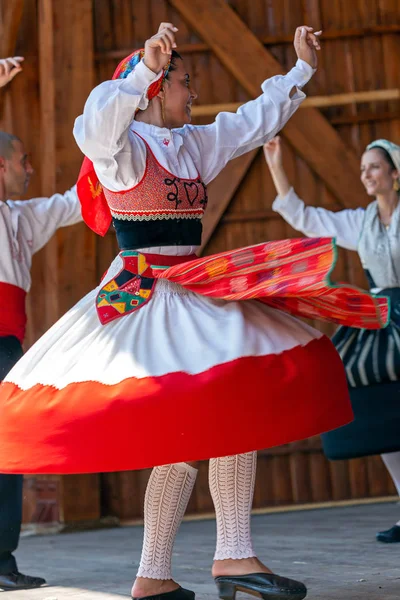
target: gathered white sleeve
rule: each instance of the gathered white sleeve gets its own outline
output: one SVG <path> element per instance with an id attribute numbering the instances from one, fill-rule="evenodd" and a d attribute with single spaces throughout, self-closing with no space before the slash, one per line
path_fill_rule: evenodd
<path id="1" fill-rule="evenodd" d="M 110 182 L 115 182 L 116 189 L 125 189 L 132 186 L 139 179 L 135 177 L 135 164 L 130 164 L 128 169 L 120 169 L 118 163 L 118 158 L 121 153 L 132 153 L 131 143 L 128 138 L 129 128 L 133 120 L 137 109 L 145 110 L 148 105 L 147 90 L 150 84 L 162 76 L 162 72 L 156 74 L 147 67 L 142 60 L 126 78 L 106 81 L 93 89 L 86 102 L 83 114 L 76 119 L 73 131 L 76 142 L 83 153 L 93 162 L 95 170 L 101 182 L 108 186 Z M 139 173 L 143 170 L 142 165 L 138 165 Z"/>
<path id="2" fill-rule="evenodd" d="M 236 113 L 221 112 L 212 124 L 204 126 L 197 126 L 187 125 L 180 130 L 185 138 L 185 145 L 190 152 L 205 183 L 212 181 L 230 160 L 264 144 L 278 133 L 298 108 L 306 96 L 301 89 L 310 79 L 315 71 L 310 65 L 299 59 L 289 73 L 272 77 L 264 82 L 261 87 L 263 93 L 257 99 L 248 102 L 241 106 Z M 294 86 L 297 90 L 291 98 L 290 94 Z"/>
<path id="3" fill-rule="evenodd" d="M 335 212 L 319 207 L 306 206 L 304 202 L 298 197 L 293 188 L 291 188 L 288 194 L 282 198 L 278 196 L 272 205 L 272 209 L 280 214 L 290 226 L 291 225 L 295 230 L 300 231 L 309 237 L 335 237 L 338 245 L 349 250 L 357 250 L 358 244 L 362 229 L 365 212 L 364 208 L 352 209 L 347 209 Z"/>
<path id="4" fill-rule="evenodd" d="M 58 228 L 75 224 L 82 221 L 81 207 L 76 190 L 76 185 L 64 194 L 55 194 L 48 198 L 37 198 L 26 201 L 15 202 L 15 205 L 19 205 L 21 211 L 27 219 L 31 228 L 32 234 L 32 252 L 35 253 L 43 247 L 53 235 Z"/>

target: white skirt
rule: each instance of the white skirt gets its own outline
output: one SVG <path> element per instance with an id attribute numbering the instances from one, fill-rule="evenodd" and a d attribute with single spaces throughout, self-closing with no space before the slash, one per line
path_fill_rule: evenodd
<path id="1" fill-rule="evenodd" d="M 28 351 L 7 376 L 0 395 L 0 472 L 47 473 L 96 472 L 143 468 L 166 463 L 203 459 L 269 447 L 321 433 L 350 421 L 352 416 L 342 364 L 330 340 L 306 324 L 285 313 L 254 300 L 232 302 L 200 296 L 166 280 L 159 280 L 150 301 L 137 311 L 104 325 L 99 322 L 95 302 L 100 286 L 88 294 L 70 310 Z M 151 248 L 146 253 L 194 253 L 192 248 Z M 106 273 L 105 280 L 113 278 L 121 269 L 123 260 L 118 255 Z"/>

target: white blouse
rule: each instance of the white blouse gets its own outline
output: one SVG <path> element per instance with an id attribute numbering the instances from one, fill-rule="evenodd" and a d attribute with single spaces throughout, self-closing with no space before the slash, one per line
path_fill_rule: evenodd
<path id="1" fill-rule="evenodd" d="M 182 128 L 170 130 L 135 121 L 134 116 L 137 108 L 144 109 L 148 106 L 146 91 L 150 84 L 160 76 L 147 68 L 143 61 L 124 79 L 105 81 L 92 91 L 85 105 L 83 114 L 76 119 L 74 129 L 75 139 L 82 152 L 92 161 L 100 182 L 107 188 L 113 191 L 129 190 L 140 181 L 145 170 L 146 152 L 144 143 L 134 132 L 138 133 L 146 140 L 159 163 L 174 175 L 184 178 L 196 178 L 198 173 L 206 184 L 213 180 L 229 161 L 261 145 L 275 136 L 297 109 L 306 96 L 301 90 L 315 71 L 303 60 L 298 60 L 296 66 L 285 76 L 279 75 L 266 80 L 262 85 L 262 94 L 256 99 L 245 104 L 235 113 L 221 112 L 212 124 L 203 126 L 186 125 Z M 290 91 L 297 86 L 295 94 L 290 99 Z"/>
<path id="2" fill-rule="evenodd" d="M 37 198 L 25 201 L 14 201 L 0 202 L 0 230 L 1 248 L 0 271 L 0 282 L 12 284 L 28 292 L 31 286 L 31 276 L 30 272 L 33 254 L 40 250 L 60 227 L 74 224 L 82 221 L 80 205 L 75 187 L 63 194 L 55 194 L 49 198 Z"/>
<path id="3" fill-rule="evenodd" d="M 338 245 L 349 250 L 357 250 L 363 226 L 365 213 L 365 209 L 361 208 L 353 209 L 346 209 L 336 212 L 331 211 L 320 207 L 307 206 L 298 196 L 292 187 L 288 194 L 282 198 L 278 196 L 272 205 L 272 209 L 280 214 L 285 220 L 290 225 L 296 230 L 302 232 L 308 237 L 335 237 Z"/>

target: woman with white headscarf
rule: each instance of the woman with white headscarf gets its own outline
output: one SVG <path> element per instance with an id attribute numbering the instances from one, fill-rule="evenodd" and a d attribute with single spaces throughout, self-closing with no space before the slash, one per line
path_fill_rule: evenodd
<path id="1" fill-rule="evenodd" d="M 372 331 L 341 326 L 332 339 L 345 365 L 355 421 L 322 436 L 324 450 L 329 460 L 344 459 L 380 454 L 392 477 L 395 485 L 400 495 L 400 215 L 400 146 L 381 138 L 368 145 L 361 159 L 361 180 L 369 196 L 375 199 L 366 208 L 348 209 L 335 212 L 319 207 L 306 206 L 290 185 L 283 166 L 280 139 L 276 137 L 264 146 L 265 157 L 278 193 L 272 207 L 295 229 L 311 237 L 334 236 L 339 246 L 358 252 L 372 293 L 389 297 L 392 305 L 391 321 L 387 329 Z M 400 542 L 400 521 L 390 529 L 377 534 L 377 540 L 383 542 Z"/>

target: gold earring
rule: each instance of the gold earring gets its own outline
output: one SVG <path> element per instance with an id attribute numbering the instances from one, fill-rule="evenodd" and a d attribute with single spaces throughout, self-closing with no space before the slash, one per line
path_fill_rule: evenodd
<path id="1" fill-rule="evenodd" d="M 398 179 L 397 179 L 395 180 L 394 181 L 393 186 L 393 190 L 397 192 L 399 192 L 400 190 L 400 184 Z"/>

